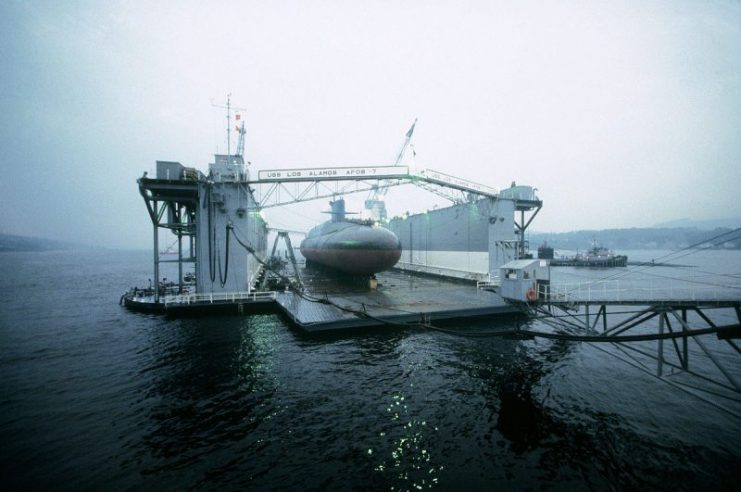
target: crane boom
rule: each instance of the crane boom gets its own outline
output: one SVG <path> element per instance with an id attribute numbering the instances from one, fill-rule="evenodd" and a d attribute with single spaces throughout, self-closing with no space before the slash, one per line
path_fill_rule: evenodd
<path id="1" fill-rule="evenodd" d="M 388 180 L 379 182 L 373 189 L 369 198 L 365 200 L 365 208 L 370 211 L 370 215 L 373 220 L 377 222 L 385 222 L 387 219 L 387 212 L 385 206 L 385 196 L 388 190 Z M 406 134 L 405 139 L 395 159 L 394 166 L 400 165 L 409 146 L 418 119 L 416 118 Z"/>
<path id="2" fill-rule="evenodd" d="M 240 126 L 236 127 L 238 134 L 238 141 L 236 155 L 244 157 L 245 136 L 246 132 L 244 124 L 244 121 L 242 121 Z"/>
<path id="3" fill-rule="evenodd" d="M 406 134 L 405 139 L 399 152 L 395 160 L 394 165 L 400 165 L 405 153 L 407 148 L 409 147 L 410 143 L 418 118 L 415 118 L 414 122 Z"/>

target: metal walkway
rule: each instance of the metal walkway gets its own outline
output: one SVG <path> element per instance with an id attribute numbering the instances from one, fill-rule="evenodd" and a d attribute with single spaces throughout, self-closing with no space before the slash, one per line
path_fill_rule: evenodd
<path id="1" fill-rule="evenodd" d="M 532 317 L 554 328 L 556 332 L 534 334 L 550 338 L 596 343 L 605 341 L 617 350 L 605 352 L 690 394 L 741 417 L 718 402 L 725 400 L 741 405 L 741 348 L 738 341 L 741 337 L 741 292 L 734 287 L 715 285 L 686 286 L 681 284 L 656 288 L 644 283 L 642 288 L 624 281 L 616 281 L 542 286 L 534 302 L 514 302 Z M 696 361 L 691 367 L 690 359 Z"/>
<path id="2" fill-rule="evenodd" d="M 550 304 L 608 305 L 663 305 L 681 307 L 693 307 L 699 304 L 732 307 L 741 303 L 741 286 L 712 283 L 699 284 L 679 281 L 675 282 L 648 282 L 644 280 L 608 280 L 577 283 L 564 283 L 552 284 L 547 287 L 541 286 L 537 297 Z"/>

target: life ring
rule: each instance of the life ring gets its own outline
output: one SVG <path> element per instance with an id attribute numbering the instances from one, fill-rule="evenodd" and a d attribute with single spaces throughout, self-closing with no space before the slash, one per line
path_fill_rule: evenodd
<path id="1" fill-rule="evenodd" d="M 537 299 L 537 295 L 536 291 L 532 288 L 529 288 L 526 293 L 526 297 L 528 301 L 534 301 Z"/>

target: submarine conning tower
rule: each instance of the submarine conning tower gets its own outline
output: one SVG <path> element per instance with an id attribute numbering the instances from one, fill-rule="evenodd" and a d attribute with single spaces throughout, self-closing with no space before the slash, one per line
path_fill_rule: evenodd
<path id="1" fill-rule="evenodd" d="M 330 202 L 331 210 L 331 222 L 341 222 L 345 220 L 346 215 L 345 202 L 342 198 Z"/>

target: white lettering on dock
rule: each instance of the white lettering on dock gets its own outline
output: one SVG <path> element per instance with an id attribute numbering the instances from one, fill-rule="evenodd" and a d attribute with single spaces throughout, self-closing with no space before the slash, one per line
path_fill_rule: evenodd
<path id="1" fill-rule="evenodd" d="M 340 167 L 336 168 L 332 167 L 318 168 L 267 170 L 259 171 L 258 178 L 261 181 L 280 181 L 301 180 L 308 181 L 316 179 L 334 179 L 338 180 L 343 179 L 372 178 L 403 177 L 409 175 L 409 169 L 405 166 L 382 166 L 378 167 Z"/>
<path id="2" fill-rule="evenodd" d="M 498 193 L 496 189 L 491 187 L 453 176 L 437 171 L 429 169 L 420 172 L 419 174 L 425 177 L 429 180 L 435 182 L 449 185 L 466 190 L 476 192 L 480 192 L 485 194 L 494 195 Z"/>

